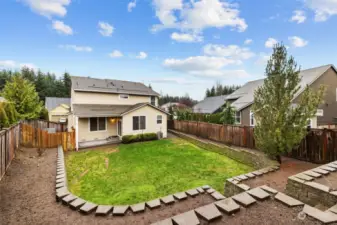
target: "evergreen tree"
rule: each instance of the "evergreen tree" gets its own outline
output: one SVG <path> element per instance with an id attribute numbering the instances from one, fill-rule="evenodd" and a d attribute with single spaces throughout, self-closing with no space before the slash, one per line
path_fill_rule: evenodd
<path id="1" fill-rule="evenodd" d="M 210 91 L 210 97 L 216 96 L 215 89 L 215 87 L 213 86 Z"/>
<path id="2" fill-rule="evenodd" d="M 317 92 L 313 91 L 309 86 L 304 87 L 300 87 L 300 83 L 301 79 L 299 75 L 300 71 L 297 64 L 292 56 L 288 57 L 286 48 L 282 44 L 274 47 L 272 56 L 268 62 L 265 73 L 267 77 L 264 82 L 263 86 L 259 87 L 255 92 L 254 97 L 254 103 L 252 109 L 257 122 L 254 131 L 254 135 L 256 142 L 258 148 L 264 151 L 272 157 L 277 159 L 281 162 L 280 155 L 285 152 L 291 151 L 293 147 L 299 143 L 306 135 L 306 128 L 308 119 L 312 118 L 315 114 L 324 94 L 325 88 L 321 87 Z M 293 105 L 293 101 L 296 95 L 302 88 L 304 89 L 295 106 Z"/>
<path id="3" fill-rule="evenodd" d="M 210 91 L 207 87 L 206 92 L 206 98 L 209 97 L 210 97 Z"/>
<path id="4" fill-rule="evenodd" d="M 235 124 L 235 109 L 228 103 L 227 103 L 224 108 L 222 112 L 221 111 L 221 116 L 220 121 L 225 124 Z"/>
<path id="5" fill-rule="evenodd" d="M 71 95 L 71 78 L 69 73 L 65 72 L 63 76 L 64 90 L 65 88 L 64 93 L 64 97 L 70 97 Z"/>
<path id="6" fill-rule="evenodd" d="M 35 87 L 33 83 L 25 79 L 21 75 L 16 75 L 12 77 L 11 81 L 7 82 L 3 90 L 2 95 L 9 103 L 13 103 L 15 108 L 19 115 L 20 119 L 33 119 L 38 118 L 43 107 L 42 101 L 40 102 L 38 94 L 35 89 Z"/>

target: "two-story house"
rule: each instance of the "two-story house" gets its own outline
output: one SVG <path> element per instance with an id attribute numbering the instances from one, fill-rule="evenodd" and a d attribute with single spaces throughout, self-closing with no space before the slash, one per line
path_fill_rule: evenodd
<path id="1" fill-rule="evenodd" d="M 335 124 L 337 116 L 337 69 L 332 65 L 327 65 L 300 71 L 301 80 L 300 84 L 301 88 L 296 94 L 293 100 L 293 107 L 296 107 L 296 103 L 299 102 L 302 93 L 307 85 L 314 90 L 318 90 L 321 84 L 327 87 L 326 92 L 322 104 L 318 107 L 316 115 L 308 121 L 308 125 L 314 128 L 316 128 L 321 125 Z M 229 95 L 226 99 L 236 110 L 236 124 L 248 126 L 254 126 L 256 122 L 252 110 L 251 112 L 251 107 L 254 102 L 254 93 L 256 89 L 264 84 L 264 78 L 259 80 L 251 81 L 247 83 L 239 89 Z"/>
<path id="2" fill-rule="evenodd" d="M 107 79 L 97 79 L 85 77 L 72 77 L 71 100 L 71 111 L 68 117 L 68 129 L 74 128 L 76 133 L 76 147 L 78 148 L 106 144 L 115 141 L 125 135 L 139 134 L 144 133 L 157 133 L 163 137 L 167 137 L 167 113 L 163 110 L 157 107 L 159 94 L 143 84 L 142 83 Z"/>

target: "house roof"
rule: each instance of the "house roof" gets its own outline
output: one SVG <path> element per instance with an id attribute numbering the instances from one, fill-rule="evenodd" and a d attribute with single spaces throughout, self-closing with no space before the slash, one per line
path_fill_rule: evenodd
<path id="1" fill-rule="evenodd" d="M 136 82 L 125 81 L 108 79 L 100 79 L 85 77 L 81 77 L 73 76 L 71 77 L 72 85 L 72 89 L 76 91 L 91 92 L 113 93 L 126 94 L 140 95 L 149 96 L 159 96 L 159 94 L 148 87 L 142 83 Z"/>
<path id="2" fill-rule="evenodd" d="M 200 113 L 213 113 L 216 111 L 225 104 L 226 97 L 228 96 L 224 95 L 221 95 L 223 96 L 208 97 L 203 100 L 194 106 L 193 107 L 193 112 Z"/>
<path id="3" fill-rule="evenodd" d="M 73 114 L 81 118 L 92 117 L 119 117 L 125 115 L 129 113 L 145 106 L 149 106 L 155 109 L 167 114 L 168 113 L 148 103 L 138 103 L 134 105 L 113 105 L 91 104 L 73 104 Z"/>
<path id="4" fill-rule="evenodd" d="M 70 98 L 66 98 L 50 97 L 46 97 L 45 102 L 45 107 L 46 107 L 48 111 L 50 111 L 54 109 L 60 105 L 63 104 L 70 106 L 70 100 L 71 102 Z"/>
<path id="5" fill-rule="evenodd" d="M 235 100 L 231 105 L 237 109 L 237 110 L 241 110 L 247 107 L 252 104 L 253 104 L 254 100 L 254 93 L 257 88 L 263 85 L 264 81 L 264 79 L 260 79 L 260 80 L 251 81 L 247 83 L 237 90 L 225 98 L 228 100 Z M 301 86 L 300 90 L 296 93 L 295 97 L 302 93 L 307 85 L 310 85 L 322 75 L 331 67 L 336 71 L 335 67 L 332 64 L 313 68 L 304 70 L 299 73 L 302 78 L 300 82 L 300 86 Z"/>

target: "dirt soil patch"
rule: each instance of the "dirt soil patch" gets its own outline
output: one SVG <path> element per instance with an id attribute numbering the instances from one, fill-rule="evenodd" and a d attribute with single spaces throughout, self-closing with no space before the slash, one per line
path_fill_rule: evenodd
<path id="1" fill-rule="evenodd" d="M 337 172 L 331 172 L 333 173 L 329 173 L 329 175 L 325 176 L 323 176 L 314 180 L 314 182 L 316 182 L 324 185 L 329 187 L 333 190 L 337 190 Z"/>
<path id="2" fill-rule="evenodd" d="M 96 217 L 92 215 L 85 216 L 80 214 L 63 205 L 56 203 L 55 198 L 56 151 L 56 149 L 47 149 L 40 158 L 36 149 L 23 149 L 17 152 L 17 156 L 12 163 L 6 176 L 0 182 L 0 211 L 1 225 L 4 224 L 8 225 L 13 224 L 30 224 L 34 225 L 39 224 L 91 224 L 130 225 L 136 224 L 143 225 L 152 223 L 210 203 L 214 201 L 209 195 L 200 195 L 192 199 L 190 199 L 168 206 L 163 206 L 154 210 L 148 210 L 144 213 L 133 215 L 130 211 L 125 217 L 115 217 L 111 216 L 103 217 Z"/>
<path id="3" fill-rule="evenodd" d="M 247 181 L 243 181 L 243 184 L 244 183 L 251 187 L 256 187 L 264 185 L 267 185 L 279 191 L 284 192 L 287 182 L 288 177 L 307 170 L 314 168 L 318 166 L 317 164 L 309 163 L 310 162 L 300 161 L 295 159 L 289 158 L 284 157 L 281 165 L 279 170 L 251 179 Z"/>

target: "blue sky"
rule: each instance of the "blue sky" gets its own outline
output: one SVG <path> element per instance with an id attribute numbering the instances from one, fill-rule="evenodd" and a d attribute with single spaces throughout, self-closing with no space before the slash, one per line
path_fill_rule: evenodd
<path id="1" fill-rule="evenodd" d="M 94 0 L 2 0 L 0 4 L 1 13 L 0 18 L 0 69 L 18 69 L 24 65 L 44 71 L 49 71 L 59 75 L 66 71 L 73 75 L 136 81 L 150 83 L 155 90 L 164 94 L 182 95 L 186 93 L 198 100 L 203 98 L 206 89 L 218 81 L 224 84 L 243 84 L 250 80 L 262 78 L 266 62 L 272 51 L 271 46 L 278 41 L 282 41 L 303 69 L 328 64 L 337 64 L 336 26 L 337 22 L 337 0 L 231 0 Z"/>

